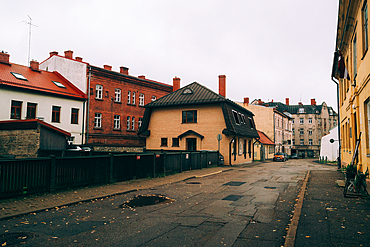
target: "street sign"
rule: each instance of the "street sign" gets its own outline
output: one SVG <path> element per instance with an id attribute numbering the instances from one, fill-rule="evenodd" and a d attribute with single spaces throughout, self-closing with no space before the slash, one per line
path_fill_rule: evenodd
<path id="1" fill-rule="evenodd" d="M 222 135 L 220 134 L 217 135 L 217 139 L 218 141 L 222 140 Z"/>

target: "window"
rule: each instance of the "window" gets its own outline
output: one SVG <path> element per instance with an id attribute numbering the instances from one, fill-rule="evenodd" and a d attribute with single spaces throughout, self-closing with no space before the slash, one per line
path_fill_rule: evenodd
<path id="1" fill-rule="evenodd" d="M 318 119 L 318 124 L 321 124 L 321 118 Z"/>
<path id="2" fill-rule="evenodd" d="M 127 104 L 130 104 L 131 102 L 131 91 L 128 91 L 128 95 Z"/>
<path id="3" fill-rule="evenodd" d="M 312 129 L 308 130 L 308 134 L 311 135 L 312 135 L 312 130 L 310 130 Z"/>
<path id="4" fill-rule="evenodd" d="M 167 143 L 167 138 L 161 138 L 161 146 L 163 146 L 167 147 L 168 146 Z"/>
<path id="5" fill-rule="evenodd" d="M 354 77 L 356 77 L 357 73 L 357 36 L 355 33 L 353 40 L 353 69 Z"/>
<path id="6" fill-rule="evenodd" d="M 197 123 L 197 111 L 195 110 L 192 110 L 188 111 L 182 111 L 182 123 Z"/>
<path id="7" fill-rule="evenodd" d="M 363 7 L 362 9 L 363 33 L 363 52 L 365 53 L 367 51 L 368 47 L 368 14 L 367 1 L 364 1 Z"/>
<path id="8" fill-rule="evenodd" d="M 116 87 L 115 92 L 115 102 L 121 102 L 121 89 L 117 89 Z"/>
<path id="9" fill-rule="evenodd" d="M 114 124 L 113 128 L 116 129 L 120 129 L 120 115 L 114 115 Z"/>
<path id="10" fill-rule="evenodd" d="M 136 92 L 132 92 L 132 105 L 135 105 L 136 103 Z"/>
<path id="11" fill-rule="evenodd" d="M 132 117 L 132 130 L 135 130 L 135 117 Z"/>
<path id="12" fill-rule="evenodd" d="M 96 91 L 95 98 L 98 99 L 102 99 L 103 87 L 102 85 L 96 85 Z"/>
<path id="13" fill-rule="evenodd" d="M 144 106 L 144 94 L 140 93 L 139 96 L 139 106 Z"/>
<path id="14" fill-rule="evenodd" d="M 304 113 L 304 108 L 299 108 L 299 113 Z"/>
<path id="15" fill-rule="evenodd" d="M 130 125 L 131 127 L 130 122 L 131 124 L 130 117 L 131 116 L 128 116 L 127 119 L 127 130 L 130 130 Z"/>
<path id="16" fill-rule="evenodd" d="M 55 85 L 61 88 L 66 88 L 63 84 L 57 81 L 52 81 Z"/>
<path id="17" fill-rule="evenodd" d="M 292 129 L 292 133 L 294 136 L 295 132 L 294 128 L 292 128 Z"/>
<path id="18" fill-rule="evenodd" d="M 303 124 L 304 123 L 304 119 L 302 118 L 300 118 L 300 124 Z"/>
<path id="19" fill-rule="evenodd" d="M 179 138 L 172 138 L 172 147 L 179 147 Z"/>
<path id="20" fill-rule="evenodd" d="M 239 125 L 240 123 L 240 117 L 236 111 L 232 110 L 233 116 L 236 124 Z"/>
<path id="21" fill-rule="evenodd" d="M 241 117 L 242 123 L 246 124 L 244 123 L 246 123 L 244 114 L 241 114 Z"/>
<path id="22" fill-rule="evenodd" d="M 304 139 L 300 139 L 300 145 L 304 145 Z"/>
<path id="23" fill-rule="evenodd" d="M 269 154 L 273 154 L 275 150 L 273 146 L 272 148 L 270 145 L 269 150 Z"/>
<path id="24" fill-rule="evenodd" d="M 28 81 L 27 78 L 25 78 L 22 74 L 13 72 L 9 72 L 16 78 L 21 80 L 25 80 Z"/>
<path id="25" fill-rule="evenodd" d="M 21 119 L 21 114 L 22 102 L 18 101 L 11 101 L 11 117 L 9 118 L 14 119 Z"/>
<path id="26" fill-rule="evenodd" d="M 294 119 L 292 119 L 292 124 L 294 124 Z"/>
<path id="27" fill-rule="evenodd" d="M 102 126 L 102 114 L 100 113 L 95 113 L 94 124 L 94 128 L 101 128 Z"/>
<path id="28" fill-rule="evenodd" d="M 79 109 L 72 108 L 71 111 L 71 124 L 78 124 L 78 121 Z"/>
<path id="29" fill-rule="evenodd" d="M 335 118 L 333 121 L 333 125 L 336 126 L 337 125 L 336 120 Z"/>
<path id="30" fill-rule="evenodd" d="M 312 139 L 309 139 L 309 145 L 312 145 Z"/>
<path id="31" fill-rule="evenodd" d="M 27 103 L 27 114 L 26 118 L 29 119 L 35 119 L 36 117 L 36 110 L 37 104 L 33 103 Z"/>
<path id="32" fill-rule="evenodd" d="M 255 128 L 254 122 L 253 122 L 252 118 L 248 117 L 248 118 L 251 128 Z"/>
<path id="33" fill-rule="evenodd" d="M 156 100 L 156 96 L 152 96 L 151 99 L 151 101 L 155 101 Z"/>
<path id="34" fill-rule="evenodd" d="M 59 124 L 60 120 L 60 115 L 61 107 L 56 106 L 52 106 L 52 122 L 58 122 Z"/>
<path id="35" fill-rule="evenodd" d="M 139 118 L 138 123 L 138 127 L 139 129 L 142 125 L 142 122 L 143 118 Z"/>
<path id="36" fill-rule="evenodd" d="M 312 124 L 312 118 L 309 118 L 308 121 L 309 124 Z"/>
<path id="37" fill-rule="evenodd" d="M 304 135 L 304 129 L 302 127 L 300 130 L 300 135 Z"/>
<path id="38" fill-rule="evenodd" d="M 295 145 L 295 139 L 292 139 L 292 145 Z"/>

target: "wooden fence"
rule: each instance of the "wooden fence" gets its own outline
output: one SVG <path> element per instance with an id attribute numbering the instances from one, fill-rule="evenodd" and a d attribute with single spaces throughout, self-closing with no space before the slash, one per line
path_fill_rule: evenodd
<path id="1" fill-rule="evenodd" d="M 42 193 L 98 184 L 105 184 L 143 178 L 154 177 L 195 169 L 200 169 L 218 165 L 218 159 L 219 155 L 217 151 L 202 151 L 198 152 L 149 153 L 131 154 L 115 154 L 95 156 L 67 157 L 57 157 L 53 156 L 45 158 L 22 159 L 0 160 L 0 199 L 28 194 Z"/>

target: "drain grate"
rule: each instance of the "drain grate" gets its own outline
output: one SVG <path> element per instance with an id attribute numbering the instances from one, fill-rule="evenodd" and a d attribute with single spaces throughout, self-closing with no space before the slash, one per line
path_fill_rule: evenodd
<path id="1" fill-rule="evenodd" d="M 243 197 L 244 196 L 238 195 L 230 195 L 226 197 L 221 200 L 236 201 Z"/>
<path id="2" fill-rule="evenodd" d="M 175 200 L 173 199 L 171 199 L 162 195 L 138 195 L 120 206 L 124 208 L 140 207 L 154 205 L 158 204 L 171 203 Z"/>
<path id="3" fill-rule="evenodd" d="M 242 186 L 240 185 L 245 184 L 245 182 L 230 181 L 230 182 L 223 184 L 223 186 Z"/>

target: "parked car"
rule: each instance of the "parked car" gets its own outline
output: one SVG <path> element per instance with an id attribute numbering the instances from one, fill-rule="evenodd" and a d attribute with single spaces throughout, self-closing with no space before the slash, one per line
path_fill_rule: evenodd
<path id="1" fill-rule="evenodd" d="M 283 153 L 285 157 L 285 160 L 289 160 L 289 155 L 287 153 Z"/>
<path id="2" fill-rule="evenodd" d="M 224 158 L 222 154 L 219 154 L 219 165 L 224 165 Z"/>
<path id="3" fill-rule="evenodd" d="M 285 153 L 277 152 L 279 153 L 275 153 L 274 156 L 273 161 L 281 161 L 285 162 L 287 160 L 285 155 L 283 154 Z"/>
<path id="4" fill-rule="evenodd" d="M 82 148 L 80 146 L 76 145 L 69 145 L 67 149 L 67 151 L 78 151 L 76 152 L 81 151 L 82 151 Z"/>
<path id="5" fill-rule="evenodd" d="M 290 154 L 290 159 L 298 159 L 298 155 L 299 154 L 295 153 L 291 155 Z"/>

